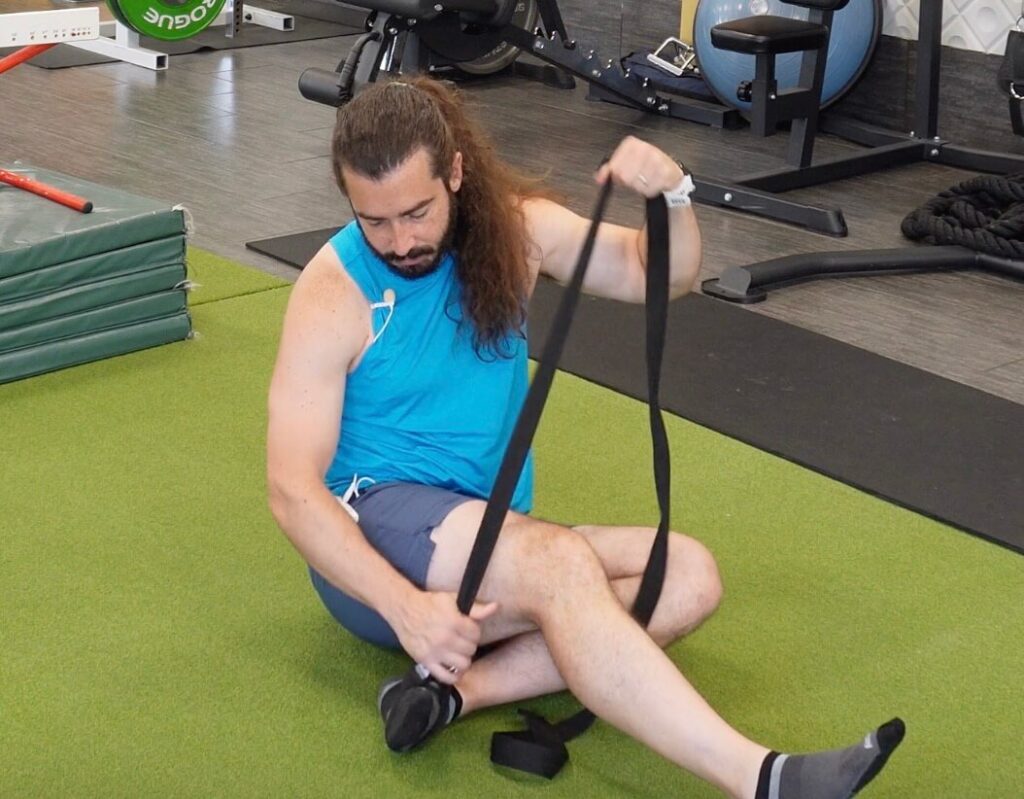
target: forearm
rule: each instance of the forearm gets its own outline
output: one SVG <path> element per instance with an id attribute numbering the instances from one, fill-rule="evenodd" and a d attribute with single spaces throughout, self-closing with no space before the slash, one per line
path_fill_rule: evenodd
<path id="1" fill-rule="evenodd" d="M 688 293 L 692 288 L 699 274 L 702 252 L 701 236 L 693 206 L 689 205 L 668 210 L 670 238 L 669 294 L 671 300 Z M 648 239 L 647 225 L 638 231 L 637 248 L 641 262 L 646 270 Z"/>
<path id="2" fill-rule="evenodd" d="M 309 565 L 334 586 L 376 610 L 390 622 L 417 589 L 368 543 L 359 527 L 325 486 L 319 485 L 279 487 L 272 489 L 271 508 L 278 525 Z"/>

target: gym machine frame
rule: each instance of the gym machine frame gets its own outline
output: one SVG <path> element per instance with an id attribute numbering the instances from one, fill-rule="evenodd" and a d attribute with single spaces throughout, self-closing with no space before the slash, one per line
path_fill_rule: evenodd
<path id="1" fill-rule="evenodd" d="M 300 92 L 308 99 L 334 106 L 345 104 L 357 88 L 375 81 L 381 70 L 393 74 L 429 72 L 438 66 L 454 66 L 473 57 L 470 53 L 473 35 L 463 33 L 462 24 L 476 22 L 494 46 L 506 43 L 552 66 L 542 67 L 515 61 L 514 71 L 564 89 L 575 85 L 565 72 L 591 84 L 591 95 L 654 113 L 718 127 L 735 128 L 743 124 L 740 110 L 697 100 L 668 98 L 654 90 L 648 80 L 638 81 L 613 62 L 569 39 L 556 0 L 537 0 L 540 24 L 533 33 L 496 16 L 502 9 L 500 0 L 461 0 L 445 5 L 418 0 L 364 0 L 359 4 L 370 12 L 367 22 L 369 32 L 360 38 L 335 72 L 307 69 L 299 80 Z M 719 182 L 694 176 L 698 201 L 753 213 L 836 235 L 847 234 L 840 209 L 822 209 L 788 200 L 739 182 Z M 813 129 L 804 138 L 813 142 Z M 506 16 L 513 7 L 505 7 Z M 816 63 L 823 65 L 823 56 Z"/>
<path id="2" fill-rule="evenodd" d="M 540 25 L 532 32 L 506 22 L 488 33 L 498 44 L 506 43 L 552 66 L 557 70 L 516 62 L 512 65 L 515 72 L 561 88 L 572 88 L 575 84 L 557 69 L 598 87 L 604 96 L 626 105 L 654 113 L 716 127 L 735 128 L 743 124 L 738 110 L 699 100 L 659 94 L 646 79 L 637 81 L 610 59 L 602 59 L 595 50 L 583 47 L 569 38 L 556 0 L 537 0 Z M 460 0 L 443 6 L 439 3 L 427 9 L 415 0 L 362 0 L 357 4 L 372 13 L 367 23 L 372 36 L 361 44 L 354 76 L 355 85 L 360 86 L 375 81 L 381 70 L 398 74 L 428 70 L 433 66 L 457 66 L 458 60 L 445 50 L 463 37 L 460 26 L 463 21 L 482 18 L 489 21 L 500 8 L 500 0 Z M 302 91 L 307 98 L 332 105 L 345 101 L 330 91 L 322 93 Z M 319 72 L 323 88 L 330 85 L 329 74 L 309 69 L 309 73 Z"/>
<path id="3" fill-rule="evenodd" d="M 868 152 L 828 160 L 806 168 L 769 172 L 743 179 L 743 184 L 769 192 L 806 187 L 924 161 L 988 173 L 1007 174 L 1024 170 L 1024 156 L 965 148 L 941 138 L 937 130 L 941 50 L 942 0 L 921 0 L 917 56 L 915 107 L 915 129 L 908 136 L 867 124 L 823 117 L 821 130 L 871 147 Z M 748 303 L 762 301 L 769 289 L 825 277 L 863 276 L 951 270 L 977 269 L 1024 279 L 1024 264 L 957 246 L 923 246 L 855 252 L 825 252 L 796 255 L 725 270 L 720 278 L 704 281 L 702 288 L 705 294 L 735 302 Z"/>

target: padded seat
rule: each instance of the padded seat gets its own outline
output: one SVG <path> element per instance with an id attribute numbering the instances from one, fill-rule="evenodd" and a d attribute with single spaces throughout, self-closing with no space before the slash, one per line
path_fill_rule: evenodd
<path id="1" fill-rule="evenodd" d="M 769 15 L 744 18 L 715 25 L 711 30 L 711 40 L 714 46 L 721 49 L 752 54 L 770 54 L 819 49 L 826 43 L 829 31 L 824 25 L 797 19 Z"/>

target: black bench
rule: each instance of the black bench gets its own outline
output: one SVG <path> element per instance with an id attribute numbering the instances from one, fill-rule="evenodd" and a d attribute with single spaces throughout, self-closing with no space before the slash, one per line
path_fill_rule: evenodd
<path id="1" fill-rule="evenodd" d="M 753 132 L 759 136 L 772 135 L 780 122 L 793 120 L 792 132 L 787 160 L 793 166 L 804 167 L 811 163 L 825 72 L 833 14 L 847 5 L 848 0 L 785 0 L 790 4 L 808 8 L 810 12 L 808 21 L 772 15 L 751 16 L 719 24 L 710 29 L 711 41 L 716 48 L 755 55 L 755 76 L 753 81 L 741 83 L 737 90 L 739 99 L 750 102 L 749 120 Z M 797 87 L 779 91 L 775 75 L 775 58 L 777 54 L 804 51 Z"/>

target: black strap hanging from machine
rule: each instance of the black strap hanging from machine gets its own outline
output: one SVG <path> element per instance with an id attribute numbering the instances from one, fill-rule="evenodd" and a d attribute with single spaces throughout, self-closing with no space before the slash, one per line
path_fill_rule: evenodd
<path id="1" fill-rule="evenodd" d="M 572 278 L 563 295 L 548 338 L 502 462 L 463 577 L 457 601 L 460 612 L 468 614 L 476 598 L 534 436 L 560 358 L 611 189 L 610 180 L 602 187 L 592 221 Z M 631 615 L 646 627 L 655 609 L 663 585 L 667 556 L 670 491 L 670 467 L 668 443 L 659 405 L 660 372 L 664 346 L 668 304 L 669 236 L 668 209 L 663 197 L 647 200 L 648 245 L 646 279 L 648 398 L 656 492 L 660 511 L 660 522 Z M 587 709 L 554 725 L 534 713 L 520 710 L 528 725 L 527 731 L 494 733 L 490 759 L 497 764 L 552 779 L 569 759 L 565 743 L 586 731 L 596 718 Z M 450 688 L 433 680 L 422 666 L 414 666 L 403 680 L 409 688 L 427 688 L 440 693 L 441 707 L 447 707 Z"/>

